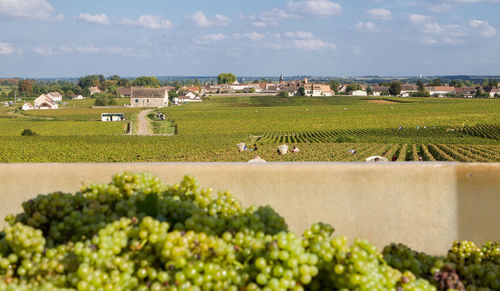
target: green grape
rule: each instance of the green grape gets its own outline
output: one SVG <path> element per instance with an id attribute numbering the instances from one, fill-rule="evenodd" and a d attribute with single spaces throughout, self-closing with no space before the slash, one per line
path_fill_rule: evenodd
<path id="1" fill-rule="evenodd" d="M 332 237 L 333 227 L 320 223 L 314 224 L 300 237 L 289 231 L 285 220 L 269 206 L 258 206 L 243 207 L 238 199 L 228 191 L 212 195 L 212 189 L 201 189 L 194 178 L 186 177 L 178 184 L 166 187 L 158 178 L 148 174 L 121 173 L 114 176 L 109 184 L 90 184 L 74 194 L 56 192 L 39 196 L 23 203 L 23 213 L 5 218 L 9 224 L 0 234 L 0 290 L 256 290 L 436 290 L 429 282 L 436 275 L 444 276 L 443 269 L 454 261 L 457 275 L 475 284 L 468 284 L 467 288 L 500 287 L 498 279 L 498 243 L 488 243 L 478 251 L 469 244 L 458 244 L 448 255 L 448 259 L 417 255 L 401 246 L 384 251 L 384 257 L 371 243 L 357 239 L 349 246 L 345 237 Z"/>

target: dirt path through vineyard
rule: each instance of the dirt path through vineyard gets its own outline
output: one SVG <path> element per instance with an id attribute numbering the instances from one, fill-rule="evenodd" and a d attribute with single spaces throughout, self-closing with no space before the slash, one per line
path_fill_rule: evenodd
<path id="1" fill-rule="evenodd" d="M 138 115 L 139 129 L 138 135 L 149 135 L 149 122 L 147 118 L 147 114 L 149 114 L 153 109 L 142 110 Z"/>

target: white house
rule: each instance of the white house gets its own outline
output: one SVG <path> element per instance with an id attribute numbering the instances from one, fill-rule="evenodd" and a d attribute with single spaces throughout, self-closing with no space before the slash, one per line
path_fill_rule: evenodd
<path id="1" fill-rule="evenodd" d="M 383 96 L 388 95 L 389 87 L 383 87 L 377 86 L 372 88 L 373 96 Z"/>
<path id="2" fill-rule="evenodd" d="M 449 86 L 430 86 L 425 88 L 430 94 L 432 96 L 436 95 L 441 97 L 446 94 L 451 93 L 455 93 L 456 91 L 455 87 Z"/>
<path id="3" fill-rule="evenodd" d="M 93 87 L 89 87 L 90 94 L 92 95 L 96 93 L 100 93 L 102 92 L 98 87 L 92 86 Z"/>
<path id="4" fill-rule="evenodd" d="M 411 93 L 419 92 L 418 91 L 418 86 L 417 86 L 413 84 L 404 84 L 401 86 L 401 90 L 400 95 L 402 97 L 409 97 Z"/>
<path id="5" fill-rule="evenodd" d="M 76 96 L 72 99 L 77 100 L 82 100 L 85 98 L 81 95 L 77 95 L 79 96 Z"/>
<path id="6" fill-rule="evenodd" d="M 248 88 L 247 87 L 245 84 L 234 84 L 233 82 L 233 84 L 229 86 L 232 90 L 237 91 L 242 91 Z"/>
<path id="7" fill-rule="evenodd" d="M 46 95 L 50 97 L 50 99 L 51 97 L 53 101 L 56 102 L 62 101 L 62 95 L 58 92 L 51 92 Z"/>
<path id="8" fill-rule="evenodd" d="M 493 88 L 489 93 L 491 98 L 495 97 L 495 95 L 500 95 L 500 88 Z"/>
<path id="9" fill-rule="evenodd" d="M 367 96 L 367 92 L 363 90 L 355 90 L 353 91 L 352 92 L 351 90 L 350 95 L 355 96 Z"/>
<path id="10" fill-rule="evenodd" d="M 58 104 L 53 101 L 52 98 L 45 94 L 43 94 L 34 100 L 34 108 L 37 109 L 58 109 Z"/>
<path id="11" fill-rule="evenodd" d="M 32 104 L 28 102 L 29 103 L 24 103 L 21 109 L 25 111 L 29 110 L 33 110 L 34 108 Z"/>
<path id="12" fill-rule="evenodd" d="M 174 98 L 174 103 L 177 104 L 181 104 L 193 102 L 202 102 L 202 99 L 191 92 L 189 92 L 183 96 L 181 96 Z"/>
<path id="13" fill-rule="evenodd" d="M 315 97 L 326 96 L 333 96 L 334 94 L 329 85 L 321 84 L 304 84 L 304 88 L 305 96 L 311 96 Z"/>

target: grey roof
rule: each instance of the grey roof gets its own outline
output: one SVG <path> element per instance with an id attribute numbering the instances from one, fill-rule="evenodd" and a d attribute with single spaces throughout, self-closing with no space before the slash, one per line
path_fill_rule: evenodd
<path id="1" fill-rule="evenodd" d="M 132 87 L 131 97 L 134 98 L 163 98 L 168 97 L 168 92 L 166 89 L 158 88 L 138 88 Z"/>

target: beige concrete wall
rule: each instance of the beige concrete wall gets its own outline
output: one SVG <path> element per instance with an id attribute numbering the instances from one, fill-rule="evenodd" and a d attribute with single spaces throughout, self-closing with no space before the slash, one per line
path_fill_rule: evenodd
<path id="1" fill-rule="evenodd" d="M 272 205 L 287 221 L 291 230 L 301 233 L 313 223 L 320 221 L 332 224 L 337 235 L 346 235 L 351 238 L 366 238 L 381 248 L 391 242 L 402 242 L 418 250 L 436 254 L 444 254 L 455 239 L 467 239 L 482 243 L 488 240 L 500 240 L 500 164 L 409 163 L 276 163 L 260 164 L 226 163 L 125 163 L 121 164 L 0 164 L 0 216 L 21 211 L 20 203 L 39 194 L 56 191 L 75 192 L 84 184 L 91 182 L 109 182 L 111 175 L 120 171 L 151 172 L 170 184 L 179 182 L 185 174 L 196 176 L 203 187 L 231 191 L 246 205 Z"/>

